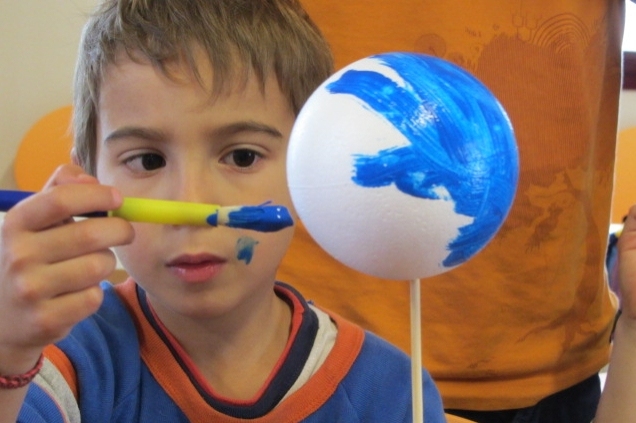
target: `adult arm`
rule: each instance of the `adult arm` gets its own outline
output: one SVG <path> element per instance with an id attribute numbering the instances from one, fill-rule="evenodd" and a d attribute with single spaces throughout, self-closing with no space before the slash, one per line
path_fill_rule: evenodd
<path id="1" fill-rule="evenodd" d="M 625 223 L 618 245 L 619 253 L 618 263 L 620 284 L 622 296 L 621 302 L 622 312 L 617 322 L 607 379 L 594 423 L 621 423 L 632 421 L 634 417 L 633 405 L 636 401 L 636 206 L 632 206 Z"/>

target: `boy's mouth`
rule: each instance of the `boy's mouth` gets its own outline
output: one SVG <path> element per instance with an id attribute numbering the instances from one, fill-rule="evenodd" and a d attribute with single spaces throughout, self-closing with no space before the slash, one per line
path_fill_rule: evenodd
<path id="1" fill-rule="evenodd" d="M 173 274 L 183 281 L 190 283 L 205 282 L 215 277 L 221 270 L 226 260 L 216 256 L 208 254 L 198 254 L 196 255 L 182 255 L 168 262 L 166 266 Z"/>

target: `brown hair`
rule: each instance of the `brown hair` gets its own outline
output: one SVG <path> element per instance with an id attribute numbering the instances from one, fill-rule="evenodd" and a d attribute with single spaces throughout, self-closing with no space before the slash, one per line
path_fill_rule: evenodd
<path id="1" fill-rule="evenodd" d="M 212 85 L 212 95 L 216 95 L 241 76 L 245 79 L 252 70 L 261 82 L 273 71 L 283 92 L 296 114 L 314 89 L 333 72 L 333 61 L 327 42 L 297 0 L 106 0 L 99 6 L 84 28 L 75 72 L 74 91 L 74 145 L 76 158 L 88 173 L 95 174 L 96 128 L 100 88 L 106 68 L 115 62 L 117 55 L 124 52 L 133 60 L 146 59 L 169 77 L 168 65 L 175 62 L 183 63 L 190 68 L 201 83 Z M 213 81 L 201 81 L 194 58 L 198 49 L 206 54 L 214 70 Z"/>

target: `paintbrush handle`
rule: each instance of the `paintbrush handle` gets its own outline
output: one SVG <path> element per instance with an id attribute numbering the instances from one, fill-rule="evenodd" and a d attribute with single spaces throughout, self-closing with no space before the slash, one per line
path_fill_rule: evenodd
<path id="1" fill-rule="evenodd" d="M 216 215 L 221 207 L 217 205 L 151 199 L 127 197 L 123 199 L 122 207 L 108 212 L 108 216 L 119 217 L 129 221 L 164 224 L 183 225 L 209 226 L 208 218 L 212 215 Z"/>
<path id="2" fill-rule="evenodd" d="M 25 199 L 33 194 L 32 192 L 21 191 L 9 190 L 0 190 L 0 212 L 6 212 L 14 206 L 21 201 Z"/>
<path id="3" fill-rule="evenodd" d="M 33 195 L 35 193 L 29 191 L 9 190 L 0 190 L 0 212 L 6 212 L 20 202 L 25 199 Z M 104 217 L 108 216 L 108 212 L 95 212 L 93 213 L 88 213 L 77 217 Z"/>
<path id="4" fill-rule="evenodd" d="M 128 221 L 182 225 L 209 225 L 206 221 L 209 215 L 217 213 L 221 206 L 216 205 L 209 205 L 193 203 L 125 197 L 122 206 L 118 209 L 106 212 L 98 212 L 81 215 L 76 217 L 102 217 L 111 216 L 120 217 Z M 7 211 L 20 202 L 34 194 L 34 192 L 9 190 L 0 190 L 0 211 Z"/>
<path id="5" fill-rule="evenodd" d="M 140 198 L 125 197 L 121 207 L 111 211 L 90 213 L 77 217 L 101 217 L 110 216 L 119 217 L 129 221 L 175 225 L 216 226 L 226 226 L 266 232 L 277 231 L 286 227 L 293 225 L 293 221 L 286 207 L 266 204 L 257 206 L 238 206 L 222 207 L 218 205 Z M 6 190 L 0 190 L 0 211 L 7 211 L 21 201 L 34 194 L 33 192 Z"/>

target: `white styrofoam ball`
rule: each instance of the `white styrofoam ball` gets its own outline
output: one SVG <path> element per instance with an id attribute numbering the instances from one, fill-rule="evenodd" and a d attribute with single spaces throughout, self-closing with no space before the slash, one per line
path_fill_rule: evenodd
<path id="1" fill-rule="evenodd" d="M 308 231 L 320 246 L 339 261 L 357 270 L 377 277 L 400 280 L 428 277 L 444 272 L 463 263 L 484 247 L 502 224 L 512 203 L 518 175 L 518 157 L 511 125 L 501 105 L 481 83 L 460 68 L 440 59 L 413 53 L 388 53 L 363 59 L 344 68 L 322 84 L 309 99 L 301 111 L 291 134 L 287 164 L 288 182 L 294 206 Z"/>

